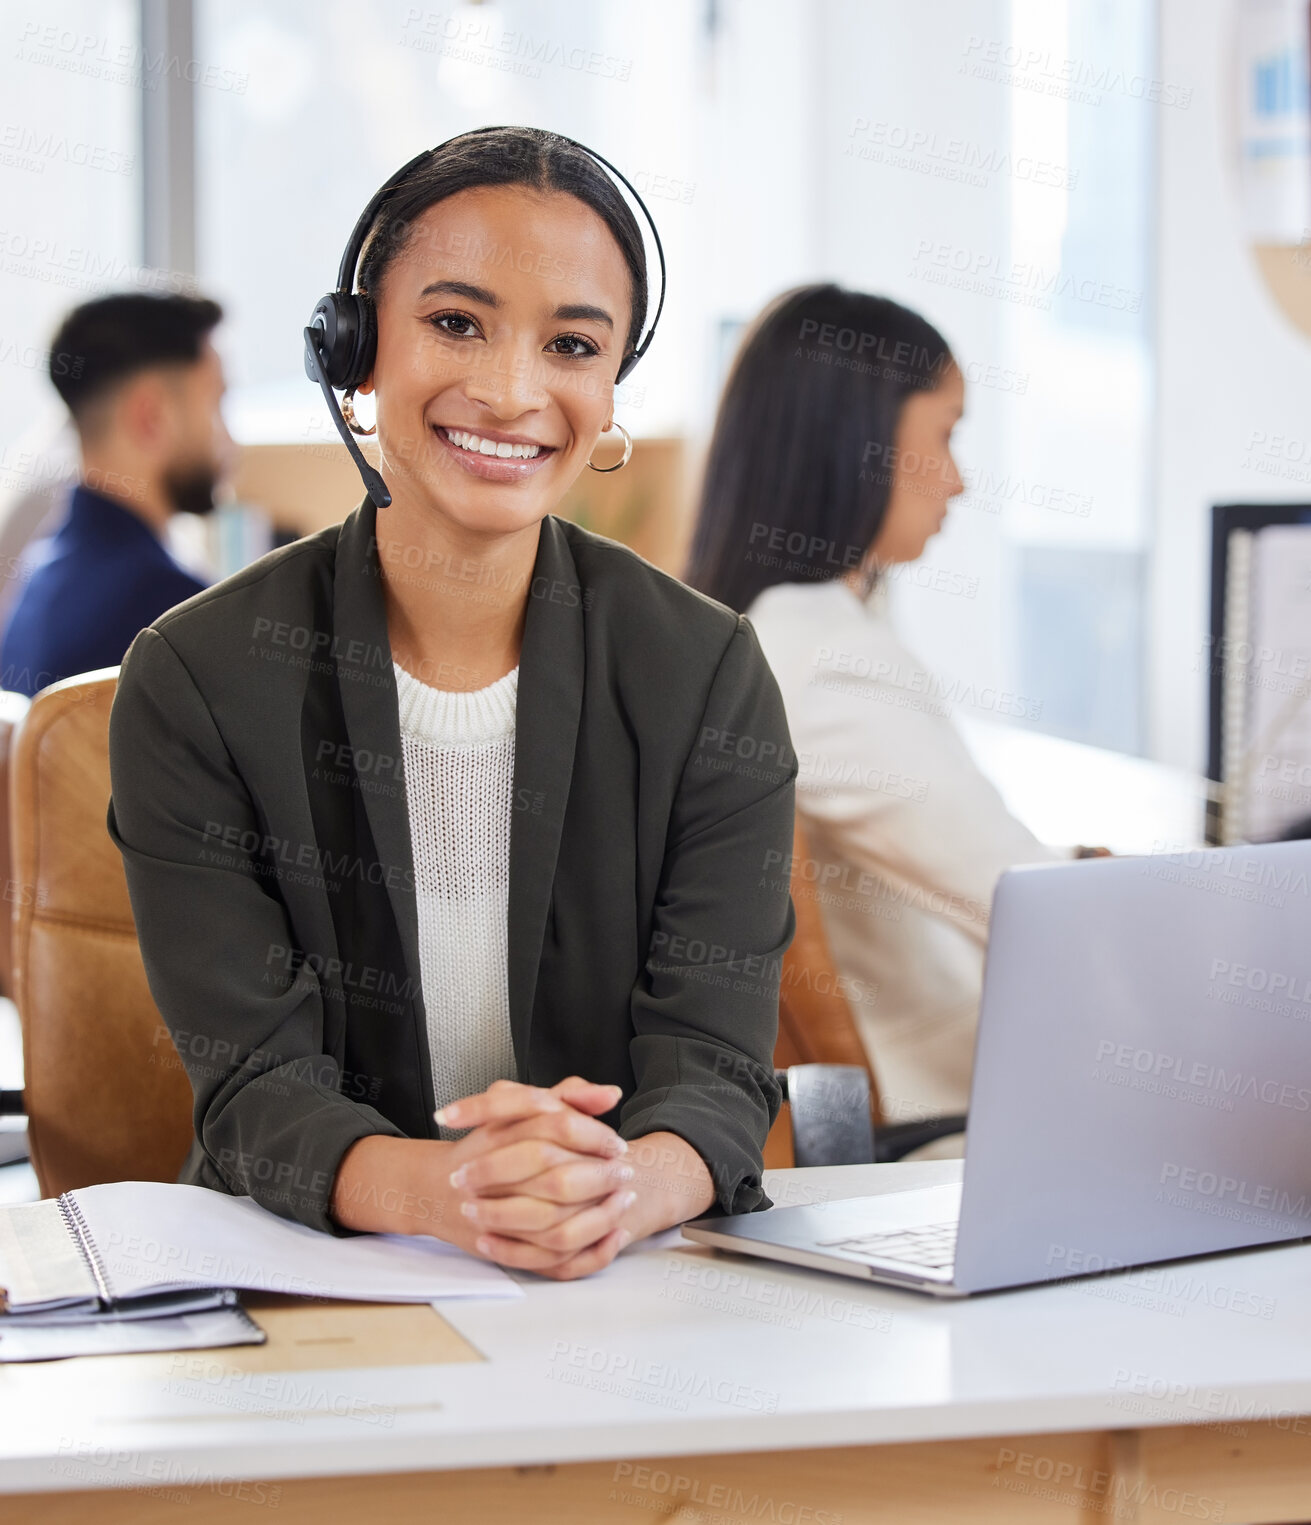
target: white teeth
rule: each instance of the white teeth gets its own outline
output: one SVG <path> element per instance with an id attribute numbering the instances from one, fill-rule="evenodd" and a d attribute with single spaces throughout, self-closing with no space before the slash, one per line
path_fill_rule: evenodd
<path id="1" fill-rule="evenodd" d="M 461 449 L 499 458 L 532 459 L 540 454 L 541 447 L 534 445 L 524 445 L 493 441 L 469 432 L 446 429 L 445 433 L 449 441 Z"/>

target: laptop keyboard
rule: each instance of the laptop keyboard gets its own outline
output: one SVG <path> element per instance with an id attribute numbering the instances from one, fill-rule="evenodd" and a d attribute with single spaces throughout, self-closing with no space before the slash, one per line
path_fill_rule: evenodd
<path id="1" fill-rule="evenodd" d="M 951 1267 L 954 1262 L 958 1223 L 954 1221 L 825 1242 L 826 1246 L 864 1257 L 872 1261 L 895 1261 L 937 1270 Z"/>

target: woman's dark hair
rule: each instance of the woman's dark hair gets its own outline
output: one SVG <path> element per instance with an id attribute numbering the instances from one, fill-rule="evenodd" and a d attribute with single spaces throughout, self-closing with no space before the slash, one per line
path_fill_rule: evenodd
<path id="1" fill-rule="evenodd" d="M 456 137 L 424 161 L 389 196 L 376 218 L 362 250 L 356 285 L 376 300 L 387 270 L 408 245 L 414 222 L 431 206 L 463 190 L 484 186 L 516 185 L 570 194 L 600 215 L 617 242 L 631 275 L 631 315 L 623 355 L 637 348 L 649 299 L 645 251 L 640 228 L 620 189 L 596 160 L 571 142 L 541 128 L 509 127 Z"/>
<path id="2" fill-rule="evenodd" d="M 745 334 L 727 379 L 707 457 L 696 524 L 685 578 L 694 588 L 742 613 L 765 588 L 780 582 L 828 580 L 859 565 L 882 524 L 895 471 L 894 437 L 902 405 L 910 394 L 934 389 L 953 360 L 945 340 L 926 320 L 891 300 L 818 283 L 787 291 L 767 306 Z"/>

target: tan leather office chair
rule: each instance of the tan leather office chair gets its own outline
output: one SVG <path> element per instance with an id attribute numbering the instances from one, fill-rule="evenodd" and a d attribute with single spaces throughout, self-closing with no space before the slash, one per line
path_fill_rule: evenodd
<path id="1" fill-rule="evenodd" d="M 780 1031 L 775 1063 L 779 1067 L 797 1063 L 841 1064 L 863 1068 L 869 1077 L 871 1101 L 876 1120 L 880 1118 L 877 1084 L 848 1003 L 841 994 L 814 885 L 806 878 L 806 866 L 811 860 L 806 835 L 798 818 L 794 831 L 791 889 L 796 918 L 796 933 L 784 960 L 780 991 Z"/>
<path id="2" fill-rule="evenodd" d="M 43 1195 L 117 1179 L 175 1180 L 192 1138 L 190 1082 L 148 989 L 120 855 L 108 835 L 105 818 L 110 794 L 107 726 L 119 669 L 109 668 L 61 681 L 38 693 L 16 731 L 11 752 L 9 801 L 13 880 L 24 888 L 13 904 L 13 993 L 21 1019 L 30 1152 Z"/>
<path id="3" fill-rule="evenodd" d="M 0 689 L 0 864 L 4 873 L 4 904 L 0 906 L 0 995 L 12 996 L 12 918 L 9 912 L 21 893 L 21 884 L 12 873 L 11 835 L 8 803 L 11 748 L 15 730 L 26 714 L 31 702 L 27 695 Z"/>
<path id="4" fill-rule="evenodd" d="M 779 1034 L 774 1064 L 790 1101 L 766 1143 L 765 1162 L 768 1167 L 896 1160 L 917 1147 L 964 1129 L 965 1117 L 956 1115 L 906 1123 L 888 1123 L 883 1113 L 876 1076 L 847 1001 L 842 993 L 814 887 L 806 873 L 812 859 L 800 817 L 796 818 L 790 887 L 796 916 L 796 933 L 784 959 L 780 988 Z"/>

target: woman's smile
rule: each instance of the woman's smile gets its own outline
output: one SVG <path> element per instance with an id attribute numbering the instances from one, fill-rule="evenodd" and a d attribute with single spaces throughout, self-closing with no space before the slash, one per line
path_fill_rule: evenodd
<path id="1" fill-rule="evenodd" d="M 474 431 L 433 424 L 431 430 L 442 451 L 471 475 L 499 483 L 521 482 L 534 475 L 557 453 L 554 447 L 493 431 Z"/>

